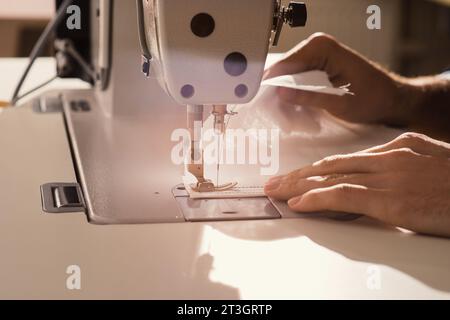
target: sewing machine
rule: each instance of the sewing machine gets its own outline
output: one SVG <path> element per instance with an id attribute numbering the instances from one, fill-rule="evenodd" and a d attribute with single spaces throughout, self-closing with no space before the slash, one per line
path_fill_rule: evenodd
<path id="1" fill-rule="evenodd" d="M 216 135 L 225 134 L 226 118 L 231 115 L 226 105 L 247 103 L 255 96 L 259 89 L 270 43 L 277 45 L 284 23 L 294 27 L 304 26 L 307 18 L 305 3 L 291 2 L 287 7 L 275 0 L 229 1 L 117 1 L 99 0 L 85 3 L 84 12 L 90 12 L 89 33 L 82 29 L 84 37 L 61 28 L 56 43 L 57 50 L 58 72 L 61 77 L 77 77 L 92 82 L 93 88 L 88 90 L 71 90 L 46 94 L 35 101 L 35 109 L 42 112 L 63 109 L 78 180 L 73 182 L 43 181 L 42 200 L 44 211 L 53 213 L 86 210 L 91 223 L 144 223 L 219 220 L 280 218 L 278 211 L 267 198 L 191 200 L 182 184 L 183 166 L 175 166 L 171 160 L 171 135 L 174 130 L 187 127 L 190 135 L 190 146 L 185 169 L 196 178 L 194 189 L 203 192 L 226 190 L 237 184 L 230 181 L 222 185 L 212 181 L 212 177 L 205 177 L 201 136 L 207 110 L 211 110 Z M 77 55 L 85 60 L 84 65 L 93 65 L 92 70 L 76 62 Z M 223 214 L 224 202 L 228 208 L 233 207 L 233 214 Z"/>

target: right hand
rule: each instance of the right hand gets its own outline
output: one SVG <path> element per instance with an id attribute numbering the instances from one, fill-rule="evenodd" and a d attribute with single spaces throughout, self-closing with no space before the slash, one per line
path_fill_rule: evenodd
<path id="1" fill-rule="evenodd" d="M 287 200 L 291 210 L 298 212 L 315 212 L 330 211 L 363 214 L 392 225 L 401 227 L 420 233 L 450 237 L 450 144 L 439 141 L 417 133 L 406 133 L 386 144 L 350 154 L 332 156 L 283 176 L 272 178 L 265 186 L 265 192 L 269 197 L 279 200 Z"/>
<path id="2" fill-rule="evenodd" d="M 299 44 L 286 54 L 284 58 L 265 71 L 264 79 L 289 74 L 293 74 L 313 70 L 321 70 L 327 72 L 332 83 L 335 87 L 351 84 L 350 89 L 354 94 L 341 96 L 284 88 L 278 88 L 280 98 L 294 104 L 310 107 L 322 108 L 338 118 L 355 123 L 381 123 L 391 125 L 404 126 L 408 125 L 408 117 L 411 113 L 411 106 L 415 96 L 412 91 L 412 87 L 408 83 L 407 79 L 389 73 L 351 49 L 340 43 L 330 36 L 318 32 Z"/>

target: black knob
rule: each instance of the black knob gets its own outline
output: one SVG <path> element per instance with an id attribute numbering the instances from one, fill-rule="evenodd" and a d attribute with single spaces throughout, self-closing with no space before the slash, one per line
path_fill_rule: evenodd
<path id="1" fill-rule="evenodd" d="M 304 2 L 295 2 L 293 1 L 289 3 L 286 17 L 286 21 L 290 26 L 291 27 L 303 27 L 306 25 L 307 19 L 307 8 Z"/>

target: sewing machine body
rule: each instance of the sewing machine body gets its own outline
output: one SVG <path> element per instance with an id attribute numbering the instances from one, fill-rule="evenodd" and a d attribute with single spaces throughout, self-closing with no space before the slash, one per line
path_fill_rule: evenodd
<path id="1" fill-rule="evenodd" d="M 62 182 L 80 184 L 75 203 L 67 203 L 59 209 L 55 195 L 58 191 L 65 198 L 65 186 L 59 181 L 43 181 L 42 196 L 45 211 L 58 212 L 85 210 L 91 223 L 105 224 L 178 222 L 206 220 L 255 219 L 281 218 L 281 214 L 268 198 L 191 200 L 179 190 L 184 172 L 183 166 L 174 164 L 170 157 L 173 147 L 172 134 L 175 130 L 186 127 L 186 104 L 247 103 L 257 93 L 267 57 L 275 7 L 273 0 L 242 2 L 238 1 L 224 2 L 197 1 L 189 4 L 185 1 L 156 1 L 144 2 L 142 26 L 138 24 L 136 2 L 104 1 L 93 2 L 91 11 L 100 10 L 98 17 L 92 17 L 92 52 L 100 57 L 93 59 L 98 76 L 92 89 L 48 93 L 36 100 L 36 110 L 51 104 L 58 104 L 63 112 L 78 180 Z M 213 33 L 206 37 L 196 35 L 194 20 L 198 12 L 215 17 Z M 142 49 L 147 56 L 148 72 L 143 74 L 139 64 L 139 56 Z M 192 96 L 182 97 L 183 89 L 187 84 L 195 89 Z M 239 53 L 245 60 L 228 60 L 227 56 Z M 245 85 L 246 95 L 238 96 L 235 89 Z M 144 38 L 139 43 L 138 30 L 142 27 L 140 36 Z M 105 51 L 111 51 L 110 56 L 105 57 Z M 228 209 L 223 212 L 224 202 Z"/>

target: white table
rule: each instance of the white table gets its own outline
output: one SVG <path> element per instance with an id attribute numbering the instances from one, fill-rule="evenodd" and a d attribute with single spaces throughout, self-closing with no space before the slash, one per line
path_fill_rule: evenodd
<path id="1" fill-rule="evenodd" d="M 90 225 L 83 214 L 50 215 L 41 213 L 39 185 L 48 181 L 75 181 L 75 176 L 61 115 L 38 115 L 27 108 L 5 109 L 0 116 L 0 298 L 63 298 L 76 299 L 107 298 L 218 298 L 271 299 L 324 298 L 343 299 L 450 298 L 450 240 L 417 235 L 390 228 L 368 219 L 345 223 L 328 220 L 308 219 L 218 223 L 186 223 L 182 224 L 103 226 Z M 25 61 L 0 59 L 0 100 L 9 97 Z M 81 269 L 81 290 L 67 290 L 66 285 L 66 267 L 77 264 Z M 48 59 L 39 59 L 31 83 L 46 79 L 53 74 L 54 62 Z M 57 81 L 51 86 L 76 87 L 84 86 L 78 81 Z"/>
<path id="2" fill-rule="evenodd" d="M 50 19 L 53 15 L 55 11 L 55 0 L 28 0 L 12 1 L 2 0 L 0 3 L 0 19 L 16 19 L 41 20 L 45 20 Z"/>

